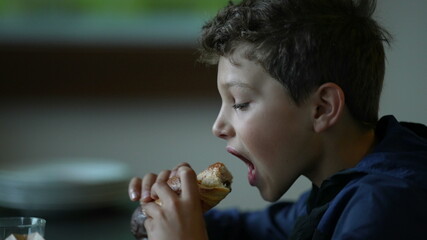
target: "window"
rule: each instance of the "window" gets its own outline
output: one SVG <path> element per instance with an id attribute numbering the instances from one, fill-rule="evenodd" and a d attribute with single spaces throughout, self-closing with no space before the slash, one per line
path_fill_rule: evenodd
<path id="1" fill-rule="evenodd" d="M 72 43 L 104 43 L 149 45 L 154 44 L 187 44 L 195 44 L 202 24 L 216 13 L 216 11 L 227 4 L 228 0 L 0 0 L 0 42 L 15 42 Z"/>

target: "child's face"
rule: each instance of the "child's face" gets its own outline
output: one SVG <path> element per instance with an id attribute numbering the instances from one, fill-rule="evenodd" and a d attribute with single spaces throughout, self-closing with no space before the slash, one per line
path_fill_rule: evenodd
<path id="1" fill-rule="evenodd" d="M 265 200 L 274 201 L 281 197 L 298 177 L 312 167 L 314 157 L 315 139 L 310 122 L 311 111 L 308 103 L 304 103 L 298 106 L 291 100 L 283 86 L 269 75 L 258 63 L 247 60 L 237 52 L 232 56 L 236 64 L 232 64 L 227 58 L 221 56 L 218 67 L 218 87 L 222 100 L 222 106 L 213 128 L 213 134 L 227 141 L 227 151 L 241 159 L 248 165 L 248 180 L 251 185 L 257 187 Z"/>

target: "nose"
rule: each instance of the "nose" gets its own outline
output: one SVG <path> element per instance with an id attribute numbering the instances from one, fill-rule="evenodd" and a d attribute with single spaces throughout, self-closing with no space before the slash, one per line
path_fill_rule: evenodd
<path id="1" fill-rule="evenodd" d="M 224 139 L 228 139 L 234 135 L 234 129 L 226 118 L 226 117 L 223 110 L 221 110 L 218 115 L 212 127 L 212 133 L 217 137 Z"/>

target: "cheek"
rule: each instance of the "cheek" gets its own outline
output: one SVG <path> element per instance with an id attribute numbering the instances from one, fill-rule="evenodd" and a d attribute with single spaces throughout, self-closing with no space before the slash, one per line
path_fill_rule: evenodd
<path id="1" fill-rule="evenodd" d="M 246 123 L 245 132 L 243 132 L 243 140 L 247 148 L 255 159 L 263 160 L 263 164 L 270 165 L 275 165 L 276 159 L 281 157 L 284 146 L 286 146 L 288 141 L 287 136 L 286 129 L 283 128 L 283 124 L 278 123 L 264 117 L 252 119 Z"/>
<path id="2" fill-rule="evenodd" d="M 291 185 L 298 175 L 298 171 L 296 171 L 296 164 L 292 162 L 295 160 L 295 153 L 291 145 L 292 141 L 291 136 L 283 126 L 271 126 L 271 124 L 267 127 L 253 123 L 250 126 L 250 130 L 246 132 L 245 139 L 245 144 L 247 149 L 250 153 L 251 159 L 256 166 L 258 179 L 257 187 L 259 188 L 261 194 L 265 200 L 274 201 L 282 195 Z"/>
<path id="3" fill-rule="evenodd" d="M 264 111 L 256 117 L 249 119 L 245 124 L 244 130 L 242 133 L 241 138 L 254 161 L 260 171 L 270 174 L 275 174 L 293 176 L 297 174 L 302 166 L 301 155 L 305 153 L 307 137 L 305 135 L 303 118 L 300 118 L 296 111 L 291 111 L 281 112 L 277 110 L 273 113 Z M 275 116 L 268 118 L 266 116 Z"/>

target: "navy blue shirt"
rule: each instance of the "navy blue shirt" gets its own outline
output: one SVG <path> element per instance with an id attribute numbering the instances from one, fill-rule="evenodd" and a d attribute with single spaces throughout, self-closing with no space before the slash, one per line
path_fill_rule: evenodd
<path id="1" fill-rule="evenodd" d="M 362 159 L 354 168 L 343 170 L 324 181 L 320 187 L 313 186 L 312 190 L 304 194 L 295 202 L 278 202 L 263 210 L 251 212 L 241 212 L 237 209 L 223 210 L 211 210 L 206 215 L 206 223 L 210 240 L 229 240 L 243 239 L 248 240 L 301 239 L 343 239 L 347 240 L 356 239 L 427 239 L 427 127 L 421 124 L 399 123 L 392 115 L 381 118 L 376 128 L 376 135 L 378 142 L 372 152 Z"/>

